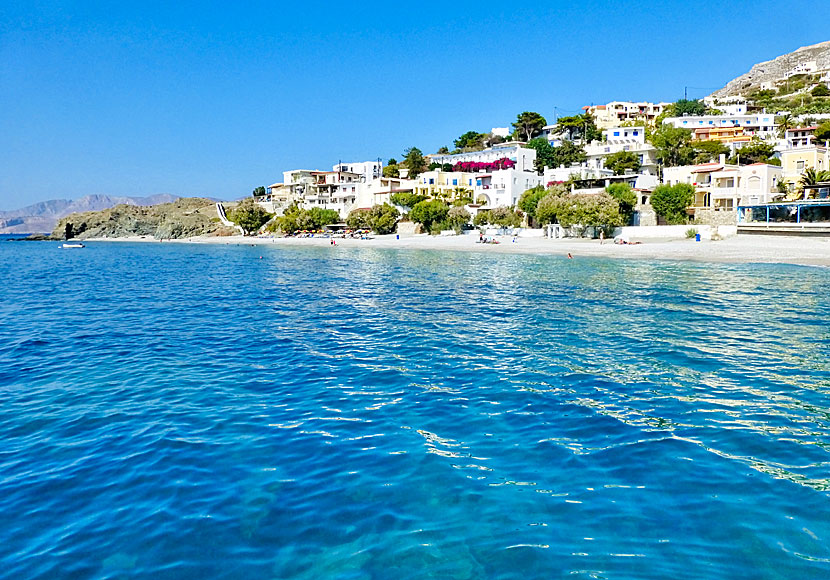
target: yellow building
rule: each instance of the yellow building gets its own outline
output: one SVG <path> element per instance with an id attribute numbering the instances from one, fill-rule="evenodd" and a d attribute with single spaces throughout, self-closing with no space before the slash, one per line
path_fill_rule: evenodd
<path id="1" fill-rule="evenodd" d="M 825 146 L 809 145 L 811 146 L 797 147 L 784 149 L 781 153 L 781 158 L 783 174 L 782 180 L 788 183 L 791 191 L 797 188 L 801 176 L 807 168 L 813 168 L 818 171 L 830 169 L 830 150 Z"/>
<path id="2" fill-rule="evenodd" d="M 716 141 L 724 143 L 735 143 L 742 144 L 751 142 L 751 136 L 746 135 L 743 127 L 736 126 L 730 127 L 712 127 L 695 129 L 694 138 L 701 141 Z"/>
<path id="3" fill-rule="evenodd" d="M 422 173 L 416 178 L 413 193 L 433 197 L 438 197 L 449 200 L 464 197 L 472 197 L 475 184 L 475 174 L 467 172 L 449 172 L 435 170 Z"/>

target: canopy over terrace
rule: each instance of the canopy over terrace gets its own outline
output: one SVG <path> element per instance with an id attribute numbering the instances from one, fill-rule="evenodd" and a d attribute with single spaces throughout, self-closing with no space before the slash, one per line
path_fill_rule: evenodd
<path id="1" fill-rule="evenodd" d="M 768 233 L 796 235 L 819 235 L 826 236 L 830 235 L 830 199 L 825 198 L 820 200 L 775 203 L 759 205 L 738 206 L 738 233 Z"/>

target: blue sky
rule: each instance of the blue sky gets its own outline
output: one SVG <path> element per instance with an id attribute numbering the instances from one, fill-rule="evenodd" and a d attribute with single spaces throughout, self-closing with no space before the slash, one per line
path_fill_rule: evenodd
<path id="1" fill-rule="evenodd" d="M 74 198 L 93 193 L 117 195 L 203 195 L 230 199 L 249 194 L 254 187 L 281 181 L 282 171 L 294 168 L 328 168 L 338 162 L 397 157 L 410 145 L 431 153 L 466 131 L 509 125 L 522 110 L 538 111 L 551 121 L 558 115 L 577 113 L 583 105 L 614 100 L 677 100 L 688 85 L 690 96 L 701 97 L 748 70 L 755 63 L 830 38 L 830 4 L 815 1 L 647 2 L 503 2 L 336 3 L 312 2 L 190 3 L 20 2 L 0 1 L 0 209 L 11 209 L 46 199 Z"/>

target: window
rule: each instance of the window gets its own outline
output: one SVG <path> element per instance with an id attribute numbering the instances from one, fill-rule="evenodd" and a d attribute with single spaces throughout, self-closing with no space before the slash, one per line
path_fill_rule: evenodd
<path id="1" fill-rule="evenodd" d="M 639 132 L 635 130 L 634 132 L 633 130 L 633 136 L 638 136 Z"/>
<path id="2" fill-rule="evenodd" d="M 459 185 L 458 184 L 458 179 L 453 179 L 452 181 L 452 185 L 455 186 Z"/>
<path id="3" fill-rule="evenodd" d="M 434 178 L 429 178 L 429 184 L 431 185 L 435 183 L 435 182 Z"/>
<path id="4" fill-rule="evenodd" d="M 805 162 L 803 161 L 797 161 L 796 166 L 797 171 L 802 172 L 803 172 L 805 164 Z"/>
<path id="5" fill-rule="evenodd" d="M 619 131 L 615 131 L 614 134 L 614 136 L 618 137 L 620 136 L 620 132 Z"/>

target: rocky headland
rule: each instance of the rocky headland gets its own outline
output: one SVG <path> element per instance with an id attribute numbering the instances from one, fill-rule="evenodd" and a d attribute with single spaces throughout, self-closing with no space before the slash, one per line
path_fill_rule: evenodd
<path id="1" fill-rule="evenodd" d="M 218 236 L 233 235 L 235 230 L 222 224 L 217 214 L 215 201 L 204 198 L 180 198 L 175 201 L 151 206 L 138 206 L 122 204 L 108 209 L 97 211 L 74 213 L 60 219 L 52 234 L 52 239 L 65 239 L 116 238 L 140 236 L 148 236 L 158 239 L 179 239 L 200 236 Z"/>

